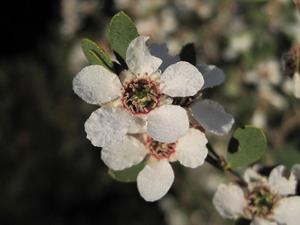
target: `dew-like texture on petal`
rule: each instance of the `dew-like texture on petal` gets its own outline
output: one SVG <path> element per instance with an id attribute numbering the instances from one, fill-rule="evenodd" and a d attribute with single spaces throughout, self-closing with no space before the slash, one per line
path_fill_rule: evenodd
<path id="1" fill-rule="evenodd" d="M 292 92 L 294 92 L 294 96 L 297 98 L 300 98 L 300 73 L 298 72 L 296 72 L 293 76 L 294 91 Z"/>
<path id="2" fill-rule="evenodd" d="M 203 86 L 204 82 L 202 75 L 195 66 L 189 63 L 184 61 L 180 61 L 170 66 L 165 70 L 161 76 L 161 83 L 162 81 L 161 87 L 163 93 L 172 97 L 183 97 L 192 96 L 196 94 Z"/>
<path id="3" fill-rule="evenodd" d="M 274 222 L 260 218 L 255 218 L 251 223 L 250 225 L 278 225 L 276 224 L 278 223 Z"/>
<path id="4" fill-rule="evenodd" d="M 234 122 L 234 119 L 232 115 L 225 112 L 224 108 L 218 103 L 210 100 L 203 100 L 193 104 L 191 108 L 195 118 L 205 130 L 211 133 L 218 135 L 223 135 L 229 132 Z"/>
<path id="5" fill-rule="evenodd" d="M 119 142 L 114 142 L 113 144 L 103 147 L 102 151 L 101 152 L 101 157 L 105 164 L 110 168 L 114 170 L 122 170 L 128 168 L 141 162 L 144 158 L 148 152 L 147 151 L 145 147 L 139 140 L 134 137 L 127 135 L 126 135 L 124 139 Z"/>
<path id="6" fill-rule="evenodd" d="M 88 103 L 93 104 L 103 104 L 112 100 L 120 96 L 122 86 L 119 79 L 116 75 L 105 68 L 101 66 L 97 65 L 92 65 L 84 68 L 77 74 L 73 80 L 73 89 L 76 94 Z"/>
<path id="7" fill-rule="evenodd" d="M 204 133 L 196 129 L 192 128 L 190 128 L 187 133 L 186 135 L 179 139 L 176 145 L 176 157 L 179 162 L 186 167 L 195 168 L 203 164 L 208 153 L 207 146 L 206 148 L 207 141 L 206 137 Z"/>
<path id="8" fill-rule="evenodd" d="M 214 65 L 210 65 L 202 64 L 197 66 L 198 70 L 202 73 L 204 80 L 204 84 L 202 88 L 202 89 L 206 88 L 210 88 L 216 86 L 217 86 L 223 83 L 225 79 L 225 75 L 223 71 Z"/>
<path id="9" fill-rule="evenodd" d="M 151 55 L 149 50 L 146 44 L 146 41 L 150 38 L 145 36 L 140 36 L 131 41 L 131 42 L 128 47 L 126 55 L 126 62 L 128 67 L 131 71 L 137 75 L 138 74 L 143 74 L 147 73 L 150 75 L 158 70 L 162 62 L 162 60 L 161 59 Z"/>
<path id="10" fill-rule="evenodd" d="M 279 166 L 278 166 L 272 170 L 269 176 L 268 182 L 273 191 L 274 191 L 280 194 L 280 195 L 284 195 L 295 194 L 296 190 L 296 187 L 297 183 L 293 176 L 289 178 L 291 179 L 287 179 L 287 178 L 283 176 L 283 171 L 284 173 L 285 167 L 281 165 Z"/>
<path id="11" fill-rule="evenodd" d="M 274 214 L 274 218 L 279 224 L 288 225 L 299 225 L 300 217 L 300 196 L 292 196 L 294 197 L 289 197 L 281 199 L 278 203 L 278 205 L 276 209 L 275 207 Z"/>
<path id="12" fill-rule="evenodd" d="M 231 184 L 227 185 L 223 184 L 220 184 L 213 198 L 213 203 L 215 207 L 221 215 L 222 217 L 231 219 L 235 219 L 242 215 L 244 209 L 246 205 L 246 199 L 245 199 L 243 191 L 239 186 Z"/>
<path id="13" fill-rule="evenodd" d="M 160 160 L 146 165 L 142 171 L 138 174 L 137 181 L 137 185 L 140 195 L 147 201 L 154 201 L 158 200 L 164 196 L 167 193 L 171 186 L 174 180 L 174 173 L 172 168 L 170 164 L 167 160 Z"/>
<path id="14" fill-rule="evenodd" d="M 150 113 L 147 120 L 148 120 L 147 129 L 149 135 L 154 139 L 161 142 L 167 143 L 171 143 L 177 141 L 181 137 L 186 134 L 189 128 L 189 121 L 186 110 L 180 106 L 172 105 L 163 105 Z"/>
<path id="15" fill-rule="evenodd" d="M 95 111 L 94 111 L 85 123 L 85 130 L 87 134 L 87 138 L 91 141 L 94 146 L 101 147 L 108 145 L 123 139 L 128 131 L 129 128 L 133 121 L 132 116 L 121 108 L 109 108 L 103 107 Z"/>

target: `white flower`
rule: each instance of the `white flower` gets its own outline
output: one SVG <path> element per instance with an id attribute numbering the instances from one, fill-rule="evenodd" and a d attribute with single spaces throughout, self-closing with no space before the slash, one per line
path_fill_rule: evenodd
<path id="1" fill-rule="evenodd" d="M 207 140 L 204 133 L 191 127 L 186 134 L 174 143 L 164 143 L 158 142 L 149 136 L 145 135 L 141 138 L 137 138 L 132 136 L 126 136 L 121 142 L 116 142 L 111 145 L 103 147 L 101 154 L 102 159 L 108 167 L 114 170 L 123 170 L 139 163 L 147 156 L 145 167 L 138 173 L 137 182 L 138 189 L 142 197 L 147 201 L 156 201 L 165 195 L 170 188 L 174 180 L 174 173 L 169 163 L 177 160 L 183 165 L 187 167 L 194 168 L 203 164 L 208 152 L 206 146 Z"/>
<path id="2" fill-rule="evenodd" d="M 299 224 L 300 216 L 300 196 L 295 196 L 297 181 L 299 178 L 300 165 L 295 165 L 293 168 L 289 178 L 283 177 L 284 166 L 279 166 L 273 169 L 268 177 L 260 175 L 256 170 L 251 168 L 246 170 L 244 174 L 244 178 L 248 185 L 244 190 L 240 186 L 233 184 L 226 185 L 222 184 L 218 187 L 213 199 L 213 204 L 221 215 L 225 218 L 236 219 L 239 217 L 243 217 L 252 221 L 250 225 L 295 225 Z"/>
<path id="3" fill-rule="evenodd" d="M 91 114 L 90 118 L 86 121 L 85 126 L 87 137 L 94 146 L 103 147 L 125 139 L 128 133 L 132 134 L 146 132 L 155 140 L 167 143 L 175 142 L 179 138 L 185 135 L 189 127 L 189 122 L 186 110 L 178 105 L 169 105 L 172 102 L 171 97 L 182 97 L 193 96 L 202 88 L 204 81 L 201 73 L 190 63 L 181 61 L 167 67 L 165 71 L 161 74 L 159 68 L 162 63 L 161 59 L 150 54 L 149 50 L 146 44 L 148 37 L 143 36 L 139 36 L 129 44 L 126 55 L 126 62 L 129 69 L 122 72 L 120 78 L 109 70 L 99 65 L 88 66 L 81 70 L 76 76 L 73 81 L 73 88 L 75 93 L 88 103 L 103 106 Z"/>

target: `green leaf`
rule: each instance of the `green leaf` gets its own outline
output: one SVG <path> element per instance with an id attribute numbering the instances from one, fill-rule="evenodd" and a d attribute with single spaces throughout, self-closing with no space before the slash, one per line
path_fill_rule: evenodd
<path id="1" fill-rule="evenodd" d="M 265 152 L 267 144 L 266 137 L 261 129 L 250 126 L 246 126 L 245 128 L 239 128 L 235 131 L 231 140 L 229 144 L 227 161 L 228 159 L 228 167 L 233 168 L 237 167 L 246 166 L 258 160 L 262 157 Z"/>
<path id="2" fill-rule="evenodd" d="M 120 56 L 125 62 L 126 55 L 126 52 L 129 44 L 132 40 L 138 36 L 138 33 L 134 23 L 128 15 L 121 11 L 115 15 L 113 17 L 110 23 L 108 30 L 108 39 L 112 48 L 117 55 L 116 56 L 116 57 Z"/>
<path id="3" fill-rule="evenodd" d="M 123 182 L 135 182 L 137 178 L 138 173 L 144 168 L 145 164 L 146 163 L 142 162 L 137 165 L 131 167 L 127 169 L 120 171 L 116 171 L 109 169 L 108 174 L 113 178 L 118 181 Z"/>
<path id="4" fill-rule="evenodd" d="M 184 45 L 180 52 L 179 56 L 181 61 L 185 61 L 191 63 L 192 65 L 196 65 L 196 54 L 195 45 L 193 43 L 189 43 L 185 45 Z"/>
<path id="5" fill-rule="evenodd" d="M 108 55 L 102 48 L 92 41 L 88 39 L 83 39 L 81 42 L 81 46 L 85 55 L 88 60 L 90 64 L 95 65 L 101 65 L 111 70 L 113 69 L 113 63 Z"/>

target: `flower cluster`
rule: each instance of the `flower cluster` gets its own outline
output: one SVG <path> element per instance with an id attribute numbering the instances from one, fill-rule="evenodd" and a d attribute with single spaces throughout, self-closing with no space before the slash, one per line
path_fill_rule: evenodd
<path id="1" fill-rule="evenodd" d="M 167 61 L 151 54 L 151 50 L 146 43 L 149 37 L 139 36 L 132 40 L 127 49 L 125 62 L 128 68 L 117 74 L 100 65 L 93 65 L 83 68 L 76 76 L 73 81 L 73 89 L 76 94 L 88 103 L 102 106 L 93 112 L 85 124 L 85 130 L 88 138 L 94 146 L 102 147 L 101 157 L 105 164 L 113 170 L 124 170 L 145 161 L 145 166 L 139 173 L 137 179 L 138 190 L 143 198 L 148 201 L 155 201 L 165 195 L 172 185 L 174 178 L 174 174 L 169 162 L 178 161 L 185 166 L 194 168 L 203 164 L 208 152 L 206 147 L 207 141 L 204 131 L 220 135 L 227 133 L 231 128 L 234 122 L 233 117 L 225 112 L 222 106 L 215 102 L 208 100 L 196 101 L 189 109 L 172 103 L 175 97 L 183 98 L 200 96 L 203 89 L 212 87 L 221 84 L 224 79 L 224 73 L 216 67 L 211 65 L 200 65 L 196 67 L 189 63 L 175 58 L 171 60 L 173 64 L 169 65 Z M 189 117 L 194 117 L 198 122 L 197 126 L 190 121 Z M 164 72 L 160 71 L 165 68 Z"/>
<path id="2" fill-rule="evenodd" d="M 247 183 L 246 187 L 241 187 L 235 184 L 221 184 L 218 188 L 214 196 L 213 201 L 214 205 L 220 214 L 225 218 L 235 219 L 242 217 L 251 221 L 251 225 L 295 225 L 299 224 L 300 214 L 300 196 L 296 196 L 297 189 L 300 179 L 300 164 L 296 164 L 292 169 L 289 177 L 287 178 L 283 175 L 284 171 L 284 166 L 276 166 L 271 172 L 268 177 L 260 174 L 258 166 L 247 169 L 244 174 L 244 179 Z"/>

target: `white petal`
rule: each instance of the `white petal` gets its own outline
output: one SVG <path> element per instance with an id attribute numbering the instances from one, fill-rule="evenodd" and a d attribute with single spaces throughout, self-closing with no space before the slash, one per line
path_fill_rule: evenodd
<path id="1" fill-rule="evenodd" d="M 161 161 L 152 162 L 151 164 L 147 164 L 142 171 L 138 174 L 137 181 L 137 185 L 140 195 L 147 201 L 155 201 L 161 198 L 167 193 L 171 186 L 174 180 L 174 173 L 171 167 L 171 166 L 167 160 L 159 160 Z"/>
<path id="2" fill-rule="evenodd" d="M 92 65 L 84 68 L 79 72 L 73 80 L 73 89 L 76 94 L 88 103 L 93 104 L 102 104 L 110 101 L 120 96 L 122 86 L 119 79 L 116 75 L 105 68 L 101 66 L 97 65 Z"/>
<path id="3" fill-rule="evenodd" d="M 193 168 L 197 167 L 203 164 L 207 155 L 208 151 L 206 145 L 207 144 L 207 140 L 205 134 L 197 129 L 192 128 L 190 129 L 189 129 L 186 135 L 179 139 L 176 145 L 176 157 L 182 165 Z"/>
<path id="4" fill-rule="evenodd" d="M 118 142 L 114 142 L 113 144 L 103 147 L 102 151 L 101 152 L 101 157 L 105 164 L 110 168 L 114 170 L 122 170 L 130 167 L 139 163 L 143 160 L 147 153 L 147 151 L 144 145 L 139 140 L 134 137 L 127 135 L 126 135 L 124 139 L 122 141 Z"/>
<path id="5" fill-rule="evenodd" d="M 155 43 L 154 43 L 149 46 L 150 51 L 153 56 L 156 56 L 162 59 L 162 63 L 159 68 L 159 69 L 163 71 L 169 66 L 180 61 L 179 55 L 173 56 L 169 54 L 169 50 L 166 44 L 166 43 L 159 44 Z"/>
<path id="6" fill-rule="evenodd" d="M 299 183 L 300 181 L 300 164 L 296 164 L 292 167 L 291 172 L 291 177 L 295 177 L 293 178 L 296 179 Z"/>
<path id="7" fill-rule="evenodd" d="M 300 197 L 298 196 L 294 196 L 292 197 L 285 198 L 281 199 L 278 203 L 278 207 L 274 209 L 274 218 L 279 224 L 290 225 L 299 225 L 300 217 Z"/>
<path id="8" fill-rule="evenodd" d="M 142 133 L 146 132 L 146 121 L 142 118 L 137 117 L 133 117 L 133 122 L 129 128 L 128 133 L 133 134 Z"/>
<path id="9" fill-rule="evenodd" d="M 161 80 L 162 84 L 161 83 L 162 92 L 172 97 L 183 97 L 192 96 L 196 94 L 203 86 L 204 82 L 202 75 L 195 66 L 187 62 L 181 61 L 170 66 L 165 70 L 161 76 Z"/>
<path id="10" fill-rule="evenodd" d="M 225 79 L 225 75 L 223 71 L 214 65 L 208 65 L 202 64 L 197 66 L 198 70 L 202 73 L 204 80 L 204 85 L 202 88 L 202 89 L 206 88 L 210 88 L 216 86 L 217 86 L 223 83 Z"/>
<path id="11" fill-rule="evenodd" d="M 187 133 L 189 126 L 189 122 L 188 117 L 186 111 L 182 107 L 174 105 L 164 105 L 154 110 L 149 114 L 148 119 L 147 130 L 150 136 L 154 139 L 161 142 L 167 143 L 171 143 L 177 141 L 181 137 Z"/>
<path id="12" fill-rule="evenodd" d="M 283 174 L 285 167 L 281 165 L 282 166 L 278 166 L 272 170 L 269 176 L 268 182 L 270 186 L 272 189 L 273 190 L 282 195 L 284 195 L 295 194 L 296 190 L 297 181 L 296 183 L 296 181 L 292 176 L 291 179 L 287 179 L 287 178 L 283 176 Z"/>
<path id="13" fill-rule="evenodd" d="M 129 127 L 133 122 L 133 117 L 127 112 L 120 108 L 107 108 L 103 107 L 93 112 L 89 118 L 85 123 L 85 130 L 87 134 L 87 138 L 91 141 L 94 146 L 101 147 L 108 145 L 115 141 L 119 141 L 123 139 L 128 131 Z"/>
<path id="14" fill-rule="evenodd" d="M 162 60 L 156 57 L 151 55 L 149 50 L 146 44 L 146 41 L 150 38 L 145 36 L 144 36 L 140 36 L 131 41 L 131 42 L 128 47 L 126 55 L 126 62 L 128 67 L 133 73 L 138 74 L 143 74 L 148 73 L 149 75 L 157 71 L 162 62 Z"/>
<path id="15" fill-rule="evenodd" d="M 230 114 L 226 113 L 224 109 L 221 105 L 216 102 L 209 100 L 204 100 L 194 103 L 191 108 L 195 118 L 205 130 L 214 134 L 219 135 L 223 135 L 229 132 L 234 122 L 234 118 Z"/>
<path id="16" fill-rule="evenodd" d="M 248 184 L 258 182 L 267 182 L 266 177 L 265 177 L 258 173 L 258 172 L 261 167 L 260 165 L 255 165 L 251 167 L 246 169 L 243 175 L 243 178 Z"/>
<path id="17" fill-rule="evenodd" d="M 243 191 L 239 186 L 231 184 L 228 185 L 220 184 L 213 198 L 213 203 L 215 207 L 221 215 L 222 217 L 231 219 L 235 219 L 242 215 L 244 209 L 246 205 L 246 202 Z"/>
<path id="18" fill-rule="evenodd" d="M 300 73 L 298 72 L 296 72 L 293 76 L 294 89 L 293 93 L 294 91 L 294 95 L 296 98 L 300 98 Z"/>
<path id="19" fill-rule="evenodd" d="M 250 225 L 277 225 L 277 224 L 276 222 L 272 222 L 261 218 L 255 218 L 251 223 Z"/>

